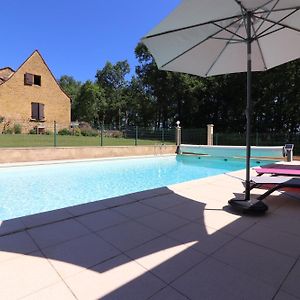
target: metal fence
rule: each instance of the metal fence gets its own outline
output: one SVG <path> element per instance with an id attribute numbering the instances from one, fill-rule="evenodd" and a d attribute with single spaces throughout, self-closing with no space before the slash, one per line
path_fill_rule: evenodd
<path id="1" fill-rule="evenodd" d="M 96 129 L 86 126 L 80 127 L 76 126 L 71 129 L 69 125 L 59 124 L 55 122 L 47 125 L 43 131 L 43 123 L 38 130 L 31 129 L 23 127 L 21 133 L 14 127 L 4 127 L 0 128 L 0 147 L 71 147 L 94 146 L 119 146 L 173 144 L 173 146 L 176 142 L 176 128 L 147 128 L 136 126 L 128 126 L 124 128 L 118 129 L 111 126 L 103 125 Z M 294 153 L 300 156 L 300 134 L 274 133 L 253 133 L 251 139 L 251 145 L 256 146 L 282 146 L 287 143 L 293 143 L 295 146 Z M 207 142 L 207 128 L 183 128 L 181 130 L 181 143 L 188 144 L 205 145 Z M 241 146 L 245 145 L 245 133 L 231 133 L 215 130 L 214 137 L 214 145 L 236 145 Z"/>
<path id="2" fill-rule="evenodd" d="M 252 134 L 251 139 L 251 145 L 256 146 L 282 146 L 286 144 L 291 143 L 295 145 L 294 154 L 300 155 L 300 134 L 290 134 L 287 132 L 274 132 L 270 133 L 262 132 L 257 132 Z M 214 145 L 241 146 L 246 145 L 246 137 L 245 133 L 220 132 L 215 130 L 213 141 L 214 141 Z M 207 128 L 182 128 L 182 143 L 184 144 L 207 145 Z"/>
<path id="3" fill-rule="evenodd" d="M 205 145 L 207 142 L 207 132 L 206 128 L 183 128 L 185 127 L 181 128 L 181 134 L 182 134 L 181 138 L 182 144 L 186 144 Z"/>
<path id="4" fill-rule="evenodd" d="M 175 144 L 175 128 L 166 129 L 146 128 L 135 126 L 127 127 L 119 130 L 108 126 L 101 126 L 97 129 L 87 128 L 78 128 L 80 127 L 71 128 L 68 126 L 58 126 L 54 123 L 52 128 L 48 127 L 46 131 L 39 132 L 32 130 L 27 133 L 17 133 L 10 131 L 0 133 L 0 147 L 72 147 L 95 146 L 128 146 L 168 144 Z"/>
<path id="5" fill-rule="evenodd" d="M 259 132 L 252 134 L 251 139 L 251 145 L 256 146 L 282 146 L 286 144 L 290 143 L 295 145 L 294 154 L 300 155 L 300 134 L 278 133 L 274 132 L 270 133 L 257 133 Z M 241 133 L 226 133 L 216 132 L 214 135 L 214 145 L 229 145 L 236 146 L 234 145 L 240 146 L 245 145 L 246 135 Z"/>

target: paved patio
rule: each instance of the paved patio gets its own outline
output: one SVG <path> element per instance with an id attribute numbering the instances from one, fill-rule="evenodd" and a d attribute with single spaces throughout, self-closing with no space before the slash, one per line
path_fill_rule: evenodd
<path id="1" fill-rule="evenodd" d="M 197 299 L 300 299 L 300 194 L 284 193 L 277 192 L 267 198 L 265 202 L 269 205 L 269 212 L 263 216 L 237 215 L 228 209 L 226 202 L 236 194 L 243 191 L 242 179 L 244 171 L 175 185 L 170 187 L 153 190 L 23 218 L 0 223 L 0 299 L 136 299 L 168 300 Z M 255 189 L 252 194 L 260 194 L 264 191 Z"/>

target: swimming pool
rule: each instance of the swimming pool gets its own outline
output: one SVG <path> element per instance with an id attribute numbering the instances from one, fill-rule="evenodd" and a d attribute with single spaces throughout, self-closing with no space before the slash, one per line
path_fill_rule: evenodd
<path id="1" fill-rule="evenodd" d="M 160 187 L 191 180 L 220 174 L 245 168 L 245 160 L 202 157 L 179 156 L 163 156 L 106 160 L 28 166 L 8 167 L 0 167 L 0 220 L 5 220 L 26 215 L 42 212 L 127 194 Z M 259 164 L 256 160 L 252 160 L 252 166 Z M 260 165 L 271 161 L 260 161 Z"/>

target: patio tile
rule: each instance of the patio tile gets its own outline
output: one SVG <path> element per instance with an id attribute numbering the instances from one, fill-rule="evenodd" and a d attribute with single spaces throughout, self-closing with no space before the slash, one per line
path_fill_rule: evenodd
<path id="1" fill-rule="evenodd" d="M 171 193 L 172 191 L 166 187 L 163 187 L 159 188 L 142 191 L 142 192 L 133 193 L 128 195 L 129 197 L 135 200 L 142 200 L 148 198 L 164 195 Z"/>
<path id="2" fill-rule="evenodd" d="M 125 253 L 132 258 L 146 269 L 150 271 L 164 281 L 169 283 L 177 278 L 197 264 L 201 262 L 205 257 L 205 256 L 189 248 L 193 243 L 182 245 L 167 236 L 163 236 Z"/>
<path id="3" fill-rule="evenodd" d="M 89 233 L 89 232 L 83 225 L 71 219 L 69 220 L 63 221 L 35 228 L 28 230 L 28 232 L 36 242 L 40 248 L 43 248 L 55 245 L 63 242 Z"/>
<path id="4" fill-rule="evenodd" d="M 128 218 L 111 209 L 106 209 L 106 210 L 93 213 L 76 218 L 79 222 L 88 228 L 92 231 L 96 231 L 122 223 L 129 220 Z"/>
<path id="5" fill-rule="evenodd" d="M 144 205 L 138 202 L 135 202 L 135 203 L 124 205 L 114 208 L 113 211 L 117 211 L 117 212 L 130 218 L 135 218 L 144 216 L 152 214 L 158 211 L 157 210 L 157 209 Z"/>
<path id="6" fill-rule="evenodd" d="M 191 184 L 191 182 L 182 182 L 184 183 L 180 183 L 169 185 L 168 187 L 172 192 L 173 193 L 179 194 L 185 191 L 187 191 L 191 189 L 194 185 Z"/>
<path id="7" fill-rule="evenodd" d="M 15 218 L 17 219 L 13 219 L 2 221 L 0 219 L 0 236 L 20 231 L 25 229 L 25 225 L 24 224 L 21 220 L 21 218 Z"/>
<path id="8" fill-rule="evenodd" d="M 284 193 L 284 197 L 281 197 L 282 201 L 284 201 L 283 205 L 278 208 L 274 213 L 282 216 L 299 218 L 300 212 L 300 201 L 297 199 L 290 198 L 285 194 Z"/>
<path id="9" fill-rule="evenodd" d="M 160 291 L 150 298 L 148 299 L 151 300 L 187 300 L 188 298 L 182 295 L 174 289 L 168 286 L 169 287 L 167 287 Z"/>
<path id="10" fill-rule="evenodd" d="M 256 224 L 241 235 L 240 238 L 247 240 L 282 253 L 283 254 L 291 256 L 297 258 L 300 254 L 300 236 L 291 235 L 291 234 L 274 230 L 268 227 L 263 226 L 259 224 Z"/>
<path id="11" fill-rule="evenodd" d="M 295 261 L 295 259 L 278 253 L 268 249 L 237 238 L 227 244 L 215 253 L 212 255 L 216 258 L 240 270 L 240 271 L 255 277 L 257 279 L 273 285 L 274 287 L 278 287 L 282 282 Z"/>
<path id="12" fill-rule="evenodd" d="M 138 299 L 140 300 L 147 299 L 165 286 L 165 284 L 153 275 L 148 272 L 137 263 L 129 260 L 126 256 L 122 255 L 96 266 L 89 270 L 84 271 L 74 276 L 67 278 L 66 281 L 69 286 L 79 300 L 100 299 Z"/>
<path id="13" fill-rule="evenodd" d="M 47 248 L 43 250 L 44 255 L 48 258 L 54 267 L 63 278 L 72 275 L 102 262 L 117 255 L 121 253 L 111 245 L 106 242 L 95 234 L 89 234 L 84 236 L 80 237 L 53 247 Z"/>
<path id="14" fill-rule="evenodd" d="M 55 299 L 72 300 L 76 300 L 76 299 L 73 295 L 70 290 L 63 282 L 59 282 L 59 283 L 53 285 L 49 287 L 43 289 L 26 297 L 25 297 L 21 299 L 28 300 L 51 300 Z"/>
<path id="15" fill-rule="evenodd" d="M 106 208 L 102 202 L 103 201 L 94 201 L 96 202 L 91 202 L 78 205 L 69 207 L 66 208 L 67 211 L 74 216 L 79 216 L 90 213 L 105 209 L 107 209 Z"/>
<path id="16" fill-rule="evenodd" d="M 25 231 L 17 233 L 0 237 L 0 262 L 10 259 L 15 258 L 23 254 L 25 254 L 36 251 L 39 249 L 37 247 L 34 243 L 28 234 Z"/>
<path id="17" fill-rule="evenodd" d="M 196 242 L 192 248 L 206 254 L 210 254 L 214 252 L 222 246 L 233 238 L 232 236 L 223 232 L 203 225 L 198 223 L 191 223 L 184 226 L 173 231 L 167 234 L 174 239 L 178 240 L 180 243 L 184 244 L 192 242 Z"/>
<path id="18" fill-rule="evenodd" d="M 28 295 L 46 287 L 57 282 L 61 281 L 61 279 L 45 258 L 44 258 L 40 252 L 34 252 L 34 253 L 27 255 L 22 256 L 16 259 L 10 260 L 0 263 L 0 280 L 1 284 L 0 295 L 0 299 L 16 299 Z"/>
<path id="19" fill-rule="evenodd" d="M 47 224 L 67 219 L 72 217 L 72 215 L 65 209 L 57 209 L 59 210 L 55 210 L 27 216 L 22 217 L 21 219 L 24 224 L 25 224 L 26 228 L 30 228 L 36 226 Z"/>
<path id="20" fill-rule="evenodd" d="M 101 204 L 102 203 L 104 207 L 109 208 L 115 207 L 117 206 L 124 205 L 135 202 L 137 201 L 135 199 L 130 197 L 127 195 L 123 196 L 122 196 L 101 200 Z"/>
<path id="21" fill-rule="evenodd" d="M 192 221 L 198 219 L 203 218 L 203 213 L 205 206 L 205 204 L 194 201 L 188 201 L 190 202 L 186 203 L 168 209 L 168 213 L 169 212 L 178 216 L 186 219 Z"/>
<path id="22" fill-rule="evenodd" d="M 300 298 L 300 260 L 298 259 L 297 263 L 294 265 L 288 276 L 284 282 L 282 286 L 282 290 L 285 291 L 294 296 Z"/>
<path id="23" fill-rule="evenodd" d="M 296 297 L 293 296 L 285 292 L 281 291 L 279 291 L 279 293 L 275 296 L 274 300 L 296 300 L 300 299 L 300 298 Z"/>
<path id="24" fill-rule="evenodd" d="M 221 191 L 228 191 L 232 190 L 235 192 L 243 192 L 244 188 L 244 182 L 241 178 L 237 178 L 229 176 L 230 175 L 225 174 L 225 176 L 221 176 L 217 178 L 210 178 L 212 179 L 209 183 L 213 188 L 217 188 L 216 187 Z"/>
<path id="25" fill-rule="evenodd" d="M 171 192 L 171 193 L 152 198 L 149 198 L 141 201 L 141 203 L 145 204 L 158 209 L 166 209 L 177 205 L 182 204 L 188 200 L 186 198 Z"/>
<path id="26" fill-rule="evenodd" d="M 257 300 L 262 299 L 260 300 L 272 299 L 272 297 L 275 293 L 276 289 L 266 284 L 259 280 L 256 280 L 255 277 L 244 274 L 232 267 L 217 261 L 211 258 L 208 258 L 175 281 L 170 285 L 172 286 L 192 300 L 207 299 L 220 299 L 241 300 L 239 299 L 248 300 Z"/>
<path id="27" fill-rule="evenodd" d="M 232 198 L 234 195 L 233 193 L 234 189 L 232 188 L 229 190 L 222 190 L 222 193 L 215 193 L 215 186 L 208 184 L 201 183 L 197 188 L 181 192 L 179 192 L 180 195 L 189 199 L 199 202 L 205 203 L 207 208 L 207 204 L 213 205 L 217 207 L 214 208 L 220 208 L 220 209 L 225 205 L 227 204 L 228 200 Z"/>
<path id="28" fill-rule="evenodd" d="M 143 225 L 133 221 L 128 221 L 130 222 L 123 223 L 107 229 L 98 232 L 99 235 L 109 242 L 122 251 L 125 251 L 138 246 L 159 236 L 160 234 L 154 231 Z"/>
<path id="29" fill-rule="evenodd" d="M 299 230 L 300 226 L 300 222 L 299 217 L 288 216 L 284 216 L 277 214 L 274 213 L 271 218 L 262 218 L 259 220 L 259 224 L 266 226 L 277 232 L 279 231 L 291 234 L 300 236 L 300 232 Z"/>
<path id="30" fill-rule="evenodd" d="M 253 217 L 247 217 L 238 215 L 222 210 L 205 210 L 202 217 L 196 221 L 200 223 L 212 228 L 223 231 L 224 232 L 236 236 L 244 231 L 257 222 L 257 218 Z"/>
<path id="31" fill-rule="evenodd" d="M 185 224 L 189 223 L 189 221 L 172 214 L 170 214 L 164 211 L 158 211 L 157 213 L 137 219 L 136 221 L 141 223 L 157 231 L 162 233 L 166 233 L 177 228 L 182 226 Z"/>
<path id="32" fill-rule="evenodd" d="M 202 199 L 198 200 L 199 203 L 203 203 L 204 205 L 204 210 L 218 210 L 222 211 L 224 207 L 228 205 L 228 200 L 231 198 L 227 197 L 223 202 L 222 199 L 215 200 L 215 199 L 207 199 L 200 198 Z M 232 198 L 232 195 L 231 196 Z"/>
<path id="33" fill-rule="evenodd" d="M 290 200 L 283 194 L 281 195 L 280 196 L 271 194 L 271 195 L 267 197 L 263 200 L 264 202 L 268 207 L 268 213 L 276 213 L 277 210 L 284 205 L 288 203 L 286 202 Z M 261 190 L 262 191 L 258 194 L 260 195 L 262 194 L 267 190 Z"/>

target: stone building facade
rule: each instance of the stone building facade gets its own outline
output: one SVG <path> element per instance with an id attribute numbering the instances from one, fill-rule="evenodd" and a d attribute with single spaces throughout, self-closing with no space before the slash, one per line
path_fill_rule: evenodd
<path id="1" fill-rule="evenodd" d="M 16 71 L 8 67 L 0 69 L 0 121 L 3 120 L 0 129 L 4 127 L 11 127 L 15 124 L 20 124 L 24 133 L 28 132 L 32 129 L 36 129 L 39 134 L 48 131 L 53 131 L 55 121 L 57 125 L 57 130 L 70 127 L 71 117 L 71 100 L 69 96 L 64 93 L 40 53 L 36 50 L 31 55 Z"/>

